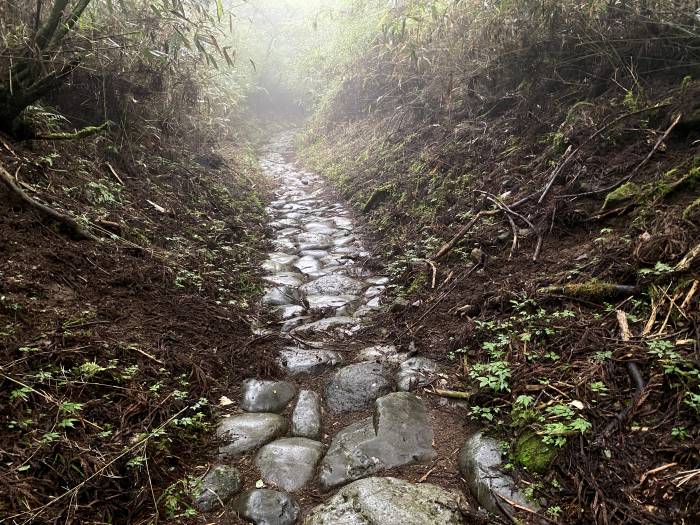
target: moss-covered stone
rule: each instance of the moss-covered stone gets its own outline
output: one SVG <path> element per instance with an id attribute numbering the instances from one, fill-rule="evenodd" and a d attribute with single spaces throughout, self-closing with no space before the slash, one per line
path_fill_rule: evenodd
<path id="1" fill-rule="evenodd" d="M 541 437 L 530 430 L 522 435 L 518 439 L 515 444 L 513 456 L 517 462 L 529 471 L 537 473 L 545 473 L 556 456 L 557 451 L 555 448 L 548 445 L 543 442 Z"/>
<path id="2" fill-rule="evenodd" d="M 632 182 L 627 182 L 611 192 L 607 194 L 603 206 L 604 209 L 610 206 L 638 198 L 642 195 L 642 190 L 638 185 Z"/>

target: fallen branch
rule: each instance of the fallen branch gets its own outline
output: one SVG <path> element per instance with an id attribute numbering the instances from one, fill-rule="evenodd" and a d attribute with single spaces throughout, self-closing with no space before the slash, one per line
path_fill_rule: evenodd
<path id="1" fill-rule="evenodd" d="M 635 386 L 635 391 L 629 404 L 621 411 L 606 426 L 601 434 L 596 440 L 596 445 L 601 445 L 604 438 L 612 432 L 615 427 L 622 424 L 633 409 L 640 405 L 643 400 L 643 395 L 646 384 L 638 365 L 635 361 L 628 361 L 626 365 L 630 378 Z M 623 342 L 627 343 L 631 340 L 632 334 L 629 328 L 626 313 L 621 310 L 616 310 L 616 315 L 621 334 L 621 338 Z"/>
<path id="2" fill-rule="evenodd" d="M 457 399 L 470 399 L 474 392 L 457 391 L 438 389 L 434 389 L 432 390 L 428 390 L 429 393 L 442 397 Z"/>
<path id="3" fill-rule="evenodd" d="M 696 244 L 674 268 L 674 272 L 681 272 L 688 271 L 693 263 L 700 255 L 700 243 Z"/>
<path id="4" fill-rule="evenodd" d="M 24 205 L 36 211 L 41 215 L 54 221 L 66 227 L 78 239 L 97 241 L 98 239 L 79 224 L 73 217 L 59 212 L 35 200 L 27 195 L 15 182 L 9 172 L 4 169 L 4 167 L 0 166 L 0 182 Z"/>
<path id="5" fill-rule="evenodd" d="M 459 231 L 451 240 L 444 244 L 436 254 L 432 258 L 432 260 L 437 260 L 446 254 L 468 233 L 478 220 L 485 216 L 490 216 L 495 215 L 501 211 L 499 208 L 495 210 L 483 210 L 479 212 L 463 227 Z"/>

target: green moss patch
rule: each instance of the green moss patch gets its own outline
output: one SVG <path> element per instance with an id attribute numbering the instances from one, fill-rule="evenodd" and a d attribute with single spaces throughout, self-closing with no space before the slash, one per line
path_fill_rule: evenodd
<path id="1" fill-rule="evenodd" d="M 515 461 L 531 472 L 540 473 L 545 473 L 556 456 L 557 450 L 553 447 L 543 443 L 542 438 L 533 432 L 529 431 L 519 437 L 514 446 L 513 457 Z"/>

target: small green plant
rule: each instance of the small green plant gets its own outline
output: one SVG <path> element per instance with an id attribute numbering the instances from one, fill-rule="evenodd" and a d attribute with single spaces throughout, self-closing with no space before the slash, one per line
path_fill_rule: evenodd
<path id="1" fill-rule="evenodd" d="M 682 426 L 680 427 L 676 427 L 672 428 L 671 432 L 671 436 L 676 439 L 681 441 L 686 439 L 688 437 L 689 433 L 686 427 Z"/>
<path id="2" fill-rule="evenodd" d="M 482 419 L 488 422 L 493 422 L 497 413 L 501 410 L 498 408 L 492 409 L 488 407 L 474 406 L 470 408 L 470 415 L 472 419 Z"/>
<path id="3" fill-rule="evenodd" d="M 655 266 L 652 268 L 644 268 L 639 270 L 639 275 L 653 275 L 658 276 L 669 273 L 673 272 L 673 268 L 665 263 L 660 262 L 656 262 Z"/>
<path id="4" fill-rule="evenodd" d="M 487 363 L 480 363 L 473 365 L 469 373 L 469 377 L 477 381 L 480 388 L 489 388 L 497 392 L 510 391 L 509 380 L 511 376 L 511 372 L 508 361 L 500 360 Z"/>
<path id="5" fill-rule="evenodd" d="M 608 391 L 608 389 L 604 382 L 600 381 L 595 381 L 597 382 L 591 382 L 589 386 L 592 392 L 602 395 L 606 395 Z"/>

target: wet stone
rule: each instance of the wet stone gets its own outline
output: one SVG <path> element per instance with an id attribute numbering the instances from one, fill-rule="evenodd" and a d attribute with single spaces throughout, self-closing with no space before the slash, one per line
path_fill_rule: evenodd
<path id="1" fill-rule="evenodd" d="M 278 414 L 250 413 L 226 417 L 222 420 L 217 429 L 217 436 L 222 443 L 219 450 L 219 454 L 223 458 L 235 457 L 260 446 L 287 432 L 287 420 Z"/>
<path id="2" fill-rule="evenodd" d="M 305 311 L 304 307 L 297 305 L 284 305 L 276 308 L 274 312 L 277 318 L 284 321 L 287 321 L 299 316 Z"/>
<path id="3" fill-rule="evenodd" d="M 278 363 L 281 368 L 291 375 L 306 374 L 320 374 L 331 368 L 336 366 L 344 361 L 342 354 L 331 350 L 290 348 L 279 351 Z"/>
<path id="4" fill-rule="evenodd" d="M 233 510 L 242 518 L 257 525 L 293 525 L 297 521 L 300 511 L 300 507 L 297 501 L 291 496 L 282 492 L 265 489 L 258 489 L 244 492 L 235 498 L 232 503 Z"/>
<path id="5" fill-rule="evenodd" d="M 317 439 L 320 435 L 321 429 L 321 403 L 320 396 L 315 392 L 308 390 L 302 390 L 299 394 L 296 406 L 292 415 L 292 420 L 291 433 L 295 436 Z"/>
<path id="6" fill-rule="evenodd" d="M 242 486 L 242 481 L 240 473 L 235 467 L 227 465 L 217 465 L 212 467 L 202 480 L 200 493 L 195 497 L 195 505 L 201 512 L 210 512 L 216 510 L 222 509 L 222 505 L 226 503 L 230 498 L 241 490 Z"/>
<path id="7" fill-rule="evenodd" d="M 299 258 L 298 256 L 280 252 L 274 252 L 268 255 L 268 260 L 272 262 L 286 265 L 290 264 L 294 262 Z"/>
<path id="8" fill-rule="evenodd" d="M 387 277 L 381 276 L 373 276 L 375 277 L 370 277 L 365 280 L 370 284 L 379 286 L 388 284 L 391 280 Z"/>
<path id="9" fill-rule="evenodd" d="M 382 470 L 409 464 L 428 462 L 437 457 L 432 445 L 434 435 L 428 413 L 422 401 L 413 394 L 402 392 L 390 394 L 377 400 L 374 416 L 353 424 L 340 431 L 334 438 L 320 466 L 319 482 L 322 489 L 327 490 L 351 481 L 374 474 Z"/>
<path id="10" fill-rule="evenodd" d="M 319 270 L 321 266 L 319 260 L 314 257 L 306 255 L 300 258 L 293 263 L 293 267 L 297 269 L 301 272 L 308 275 Z"/>
<path id="11" fill-rule="evenodd" d="M 365 297 L 370 298 L 378 297 L 380 295 L 384 292 L 385 288 L 384 286 L 372 286 L 365 291 Z"/>
<path id="12" fill-rule="evenodd" d="M 346 486 L 326 502 L 313 509 L 303 522 L 303 525 L 463 525 L 462 511 L 467 509 L 467 503 L 462 495 L 427 483 L 415 484 L 395 478 L 380 478 L 374 477 L 357 481 Z"/>
<path id="13" fill-rule="evenodd" d="M 422 357 L 413 357 L 402 362 L 399 367 L 396 373 L 396 377 L 397 389 L 401 391 L 407 391 L 430 384 L 435 378 L 438 372 L 438 364 L 434 361 L 430 359 Z"/>
<path id="14" fill-rule="evenodd" d="M 266 306 L 280 306 L 294 304 L 300 300 L 300 295 L 296 288 L 294 288 L 287 286 L 280 286 L 268 290 L 262 299 L 262 304 Z"/>
<path id="15" fill-rule="evenodd" d="M 373 361 L 381 363 L 395 364 L 399 364 L 409 359 L 409 354 L 399 352 L 395 346 L 391 345 L 377 345 L 362 350 L 357 354 L 356 359 L 359 361 Z"/>
<path id="16" fill-rule="evenodd" d="M 268 381 L 253 379 L 249 379 L 243 382 L 243 392 L 241 404 L 241 408 L 248 412 L 281 412 L 293 398 L 295 394 L 295 387 L 290 383 L 283 381 Z"/>
<path id="17" fill-rule="evenodd" d="M 299 244 L 299 251 L 310 250 L 327 250 L 332 244 L 331 236 L 316 233 L 306 232 L 307 233 L 302 233 L 297 236 L 297 240 Z"/>
<path id="18" fill-rule="evenodd" d="M 515 510 L 505 501 L 509 500 L 535 511 L 539 510 L 537 505 L 527 501 L 523 493 L 518 490 L 513 479 L 501 470 L 502 459 L 500 443 L 496 439 L 486 436 L 481 432 L 475 432 L 465 443 L 460 451 L 459 458 L 459 464 L 460 470 L 473 496 L 483 508 L 494 514 L 502 514 L 496 499 L 498 498 L 500 504 L 510 511 Z M 503 495 L 506 500 L 497 495 Z"/>
<path id="19" fill-rule="evenodd" d="M 273 284 L 280 286 L 294 287 L 298 287 L 304 284 L 303 276 L 296 272 L 282 272 L 264 277 L 264 280 Z"/>
<path id="20" fill-rule="evenodd" d="M 301 288 L 304 293 L 308 295 L 355 295 L 361 293 L 365 285 L 361 282 L 346 276 L 340 275 L 328 275 L 306 284 Z"/>
<path id="21" fill-rule="evenodd" d="M 376 399 L 391 392 L 393 385 L 389 375 L 389 370 L 379 363 L 364 362 L 349 365 L 335 372 L 325 387 L 325 396 L 327 404 L 331 412 L 336 413 L 351 412 L 365 409 L 371 406 Z"/>
<path id="22" fill-rule="evenodd" d="M 313 478 L 317 464 L 323 454 L 324 447 L 322 443 L 303 437 L 282 438 L 267 444 L 259 450 L 255 461 L 264 481 L 286 491 L 293 492 L 302 488 Z"/>
<path id="23" fill-rule="evenodd" d="M 299 327 L 294 329 L 293 332 L 302 334 L 343 330 L 347 333 L 351 333 L 353 328 L 357 329 L 357 320 L 350 317 L 329 317 Z"/>
<path id="24" fill-rule="evenodd" d="M 275 248 L 282 251 L 294 251 L 296 248 L 296 244 L 290 239 L 284 237 L 274 240 L 272 244 Z"/>
<path id="25" fill-rule="evenodd" d="M 291 332 L 291 331 L 300 326 L 309 318 L 305 316 L 298 316 L 287 320 L 280 328 L 280 332 L 285 333 Z"/>
<path id="26" fill-rule="evenodd" d="M 359 297 L 352 295 L 342 295 L 338 296 L 332 295 L 307 295 L 306 300 L 309 307 L 309 311 L 313 313 L 318 312 L 322 312 L 325 310 L 339 308 L 359 300 Z"/>
<path id="27" fill-rule="evenodd" d="M 327 256 L 328 256 L 328 252 L 324 250 L 304 250 L 299 253 L 300 256 L 305 257 L 311 257 L 317 259 L 321 259 Z"/>

